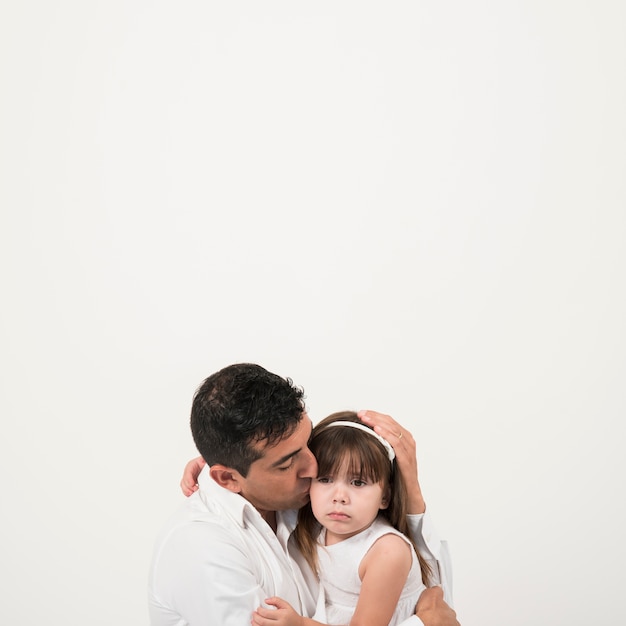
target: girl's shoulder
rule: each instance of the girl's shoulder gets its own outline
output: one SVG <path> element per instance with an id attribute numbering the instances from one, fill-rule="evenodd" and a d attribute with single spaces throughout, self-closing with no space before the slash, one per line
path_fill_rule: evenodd
<path id="1" fill-rule="evenodd" d="M 403 534 L 389 525 L 389 531 L 385 532 L 375 539 L 362 559 L 359 566 L 359 574 L 362 579 L 366 571 L 371 564 L 377 564 L 384 563 L 386 569 L 390 571 L 399 570 L 406 572 L 407 575 L 413 563 L 413 547 Z"/>
<path id="2" fill-rule="evenodd" d="M 409 539 L 402 533 L 395 528 L 384 519 L 377 519 L 370 528 L 371 533 L 369 539 L 371 543 L 366 555 L 372 554 L 378 558 L 379 553 L 392 557 L 396 555 L 403 560 L 411 561 L 411 554 L 413 547 Z"/>
<path id="3" fill-rule="evenodd" d="M 411 545 L 409 538 L 390 524 L 386 519 L 378 517 L 371 525 L 368 530 L 370 538 L 377 541 L 382 537 L 387 536 L 398 537 L 396 541 L 401 540 Z"/>

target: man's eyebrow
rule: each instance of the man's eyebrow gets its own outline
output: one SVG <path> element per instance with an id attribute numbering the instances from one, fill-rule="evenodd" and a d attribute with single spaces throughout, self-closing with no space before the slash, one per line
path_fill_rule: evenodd
<path id="1" fill-rule="evenodd" d="M 270 466 L 272 468 L 276 467 L 283 464 L 291 458 L 301 452 L 302 448 L 299 448 L 299 449 L 284 456 L 279 459 Z"/>

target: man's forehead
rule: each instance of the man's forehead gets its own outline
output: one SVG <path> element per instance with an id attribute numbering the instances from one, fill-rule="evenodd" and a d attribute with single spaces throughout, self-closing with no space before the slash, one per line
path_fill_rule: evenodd
<path id="1" fill-rule="evenodd" d="M 270 454 L 279 447 L 283 453 L 282 448 L 288 448 L 291 444 L 295 448 L 302 447 L 303 444 L 300 438 L 304 438 L 304 434 L 306 431 L 306 439 L 304 445 L 306 445 L 310 439 L 312 428 L 312 423 L 306 412 L 303 412 L 302 417 L 296 424 L 285 432 L 280 438 L 270 441 L 270 439 L 266 438 L 255 441 L 252 446 L 254 448 L 264 456 Z"/>

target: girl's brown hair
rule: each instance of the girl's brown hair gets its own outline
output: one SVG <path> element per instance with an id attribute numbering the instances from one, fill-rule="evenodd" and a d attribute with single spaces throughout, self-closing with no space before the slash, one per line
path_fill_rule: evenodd
<path id="1" fill-rule="evenodd" d="M 430 567 L 420 554 L 411 537 L 407 519 L 407 489 L 401 474 L 397 471 L 395 461 L 391 462 L 383 445 L 374 437 L 358 429 L 346 427 L 338 427 L 328 428 L 329 424 L 338 421 L 350 421 L 362 424 L 356 413 L 351 411 L 345 411 L 332 414 L 321 421 L 314 427 L 309 445 L 318 462 L 318 476 L 325 476 L 337 473 L 347 458 L 349 473 L 370 481 L 382 483 L 383 489 L 390 493 L 388 507 L 379 512 L 390 524 L 405 535 L 414 546 L 420 566 L 424 584 L 428 587 L 431 574 Z M 322 526 L 314 517 L 310 503 L 300 509 L 298 516 L 298 524 L 294 533 L 296 544 L 313 570 L 317 573 L 317 540 Z"/>

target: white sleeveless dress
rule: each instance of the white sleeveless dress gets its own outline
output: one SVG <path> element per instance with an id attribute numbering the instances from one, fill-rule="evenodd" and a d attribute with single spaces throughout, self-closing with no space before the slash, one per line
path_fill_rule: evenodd
<path id="1" fill-rule="evenodd" d="M 318 600 L 318 607 L 314 618 L 329 624 L 338 625 L 349 624 L 356 607 L 361 587 L 361 581 L 358 574 L 359 563 L 377 539 L 386 534 L 394 534 L 400 536 L 411 546 L 412 558 L 412 565 L 404 587 L 389 626 L 395 626 L 414 614 L 417 601 L 425 587 L 422 581 L 419 563 L 412 545 L 406 537 L 383 519 L 377 518 L 369 528 L 359 534 L 331 546 L 324 546 L 325 536 L 325 529 L 320 533 L 318 551 L 320 583 L 320 596 Z"/>

